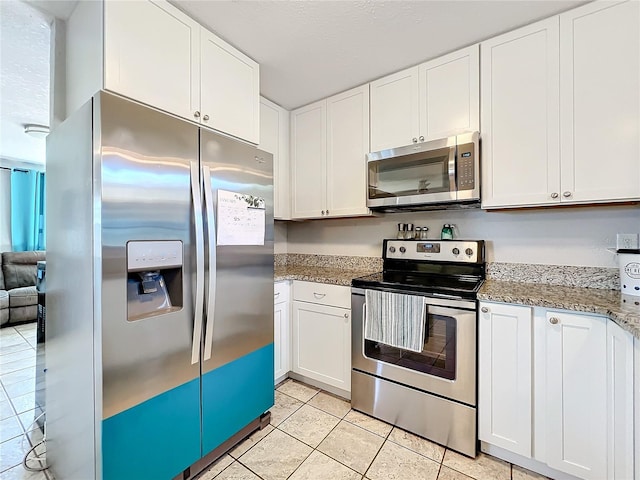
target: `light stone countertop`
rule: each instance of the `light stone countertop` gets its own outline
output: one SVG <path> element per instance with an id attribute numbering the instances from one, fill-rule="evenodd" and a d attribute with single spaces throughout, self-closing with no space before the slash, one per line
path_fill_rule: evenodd
<path id="1" fill-rule="evenodd" d="M 291 280 L 299 280 L 312 282 L 347 286 L 351 286 L 351 279 L 367 275 L 375 272 L 377 270 L 349 270 L 336 268 L 307 265 L 287 265 L 285 266 L 275 266 L 274 281 Z"/>
<path id="2" fill-rule="evenodd" d="M 640 338 L 640 297 L 623 295 L 617 290 L 612 290 L 576 287 L 502 281 L 487 279 L 478 294 L 478 300 L 483 300 L 558 309 L 596 314 L 606 316 L 623 328 L 633 334 L 635 338 Z"/>

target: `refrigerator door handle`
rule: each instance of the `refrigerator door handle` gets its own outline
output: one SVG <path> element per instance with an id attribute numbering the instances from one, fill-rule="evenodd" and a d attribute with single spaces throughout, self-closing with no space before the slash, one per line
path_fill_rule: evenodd
<path id="1" fill-rule="evenodd" d="M 208 287 L 206 311 L 207 322 L 206 327 L 204 351 L 204 361 L 211 359 L 213 341 L 214 317 L 216 289 L 216 249 L 217 247 L 215 215 L 213 204 L 213 194 L 211 182 L 211 174 L 209 166 L 202 166 L 204 185 L 205 212 L 207 224 L 208 238 L 208 261 L 209 265 L 208 274 Z"/>
<path id="2" fill-rule="evenodd" d="M 199 362 L 200 358 L 200 345 L 202 336 L 202 332 L 204 285 L 204 238 L 202 212 L 202 199 L 200 191 L 200 186 L 198 162 L 191 162 L 190 168 L 192 201 L 193 203 L 195 234 L 196 258 L 196 280 L 195 285 L 196 295 L 194 309 L 194 328 L 193 332 L 191 364 L 195 364 Z"/>

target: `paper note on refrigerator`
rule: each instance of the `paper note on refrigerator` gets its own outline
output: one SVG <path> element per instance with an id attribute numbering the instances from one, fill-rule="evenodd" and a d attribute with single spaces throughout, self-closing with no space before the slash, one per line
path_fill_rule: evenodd
<path id="1" fill-rule="evenodd" d="M 264 245 L 265 231 L 265 220 L 266 210 L 264 198 L 222 190 L 218 190 L 217 245 Z"/>

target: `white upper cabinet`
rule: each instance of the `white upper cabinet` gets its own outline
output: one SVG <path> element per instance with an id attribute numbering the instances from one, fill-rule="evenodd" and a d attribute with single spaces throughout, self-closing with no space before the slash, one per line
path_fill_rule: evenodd
<path id="1" fill-rule="evenodd" d="M 559 25 L 558 18 L 554 17 L 497 37 L 481 43 L 481 58 L 482 136 L 481 149 L 482 173 L 482 207 L 511 206 L 559 202 L 560 175 L 559 166 L 559 63 L 558 47 Z"/>
<path id="2" fill-rule="evenodd" d="M 370 84 L 371 106 L 371 117 L 370 124 L 371 138 L 370 151 L 374 152 L 386 149 L 407 145 L 419 137 L 418 87 L 419 83 L 418 67 L 414 67 L 374 81 Z"/>
<path id="3" fill-rule="evenodd" d="M 256 144 L 259 143 L 259 124 L 260 116 L 259 93 L 259 68 L 258 64 L 245 55 L 210 32 L 202 29 L 201 38 L 200 63 L 201 107 L 202 122 L 210 127 Z"/>
<path id="4" fill-rule="evenodd" d="M 210 32 L 165 0 L 114 1 L 79 2 L 67 23 L 66 42 L 67 57 L 66 76 L 67 114 L 72 113 L 100 89 L 105 89 L 175 115 L 201 124 L 255 144 L 259 142 L 259 65 Z"/>
<path id="5" fill-rule="evenodd" d="M 371 94 L 371 134 L 370 151 L 377 151 L 440 138 L 466 131 L 479 131 L 479 45 L 474 45 L 375 81 L 370 84 Z"/>
<path id="6" fill-rule="evenodd" d="M 337 216 L 364 215 L 369 214 L 366 205 L 366 156 L 369 144 L 369 89 L 366 85 L 332 97 L 327 100 L 327 193 L 326 214 L 333 217 Z"/>
<path id="7" fill-rule="evenodd" d="M 562 171 L 561 178 L 563 199 L 578 202 L 636 199 L 640 197 L 640 3 L 635 0 L 620 3 L 594 2 L 560 15 L 561 101 L 561 117 Z"/>
<path id="8" fill-rule="evenodd" d="M 442 138 L 466 131 L 479 131 L 479 46 L 475 45 L 425 63 L 419 66 L 419 78 L 420 134 L 427 140 Z"/>
<path id="9" fill-rule="evenodd" d="M 323 216 L 326 202 L 326 101 L 322 100 L 298 109 L 291 112 L 291 149 L 292 171 L 292 218 L 310 218 Z"/>
<path id="10" fill-rule="evenodd" d="M 482 207 L 489 208 L 636 200 L 640 198 L 640 48 L 640 3 L 636 1 L 616 2 L 596 1 L 546 20 L 481 43 L 482 153 L 483 170 Z"/>
<path id="11" fill-rule="evenodd" d="M 129 2 L 109 1 L 104 3 L 104 49 L 105 55 L 104 88 L 120 93 L 143 103 L 189 118 L 199 108 L 200 98 L 199 78 L 192 71 L 192 65 L 198 62 L 200 28 L 199 24 L 171 5 L 165 2 L 143 1 Z"/>
<path id="12" fill-rule="evenodd" d="M 306 106 L 291 112 L 292 218 L 320 218 L 369 215 L 366 205 L 366 157 L 369 141 L 369 86 L 365 85 Z"/>
<path id="13" fill-rule="evenodd" d="M 274 219 L 290 219 L 290 204 L 289 145 L 289 112 L 281 107 L 266 99 L 261 97 L 260 102 L 260 141 L 259 148 L 272 154 L 273 158 L 274 196 Z"/>

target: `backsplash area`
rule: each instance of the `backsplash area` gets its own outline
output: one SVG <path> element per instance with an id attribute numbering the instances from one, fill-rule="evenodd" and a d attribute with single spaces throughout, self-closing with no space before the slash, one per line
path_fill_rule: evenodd
<path id="1" fill-rule="evenodd" d="M 494 280 L 524 283 L 605 289 L 620 289 L 619 270 L 615 268 L 570 266 L 562 265 L 521 264 L 511 263 L 494 263 L 487 264 L 487 278 Z"/>
<path id="2" fill-rule="evenodd" d="M 316 220 L 300 222 L 277 222 L 276 253 L 380 257 L 383 238 L 395 238 L 398 223 L 413 223 L 418 226 L 429 226 L 429 239 L 438 239 L 443 223 L 452 223 L 456 225 L 456 239 L 486 239 L 486 261 L 508 264 L 559 265 L 617 268 L 617 256 L 608 249 L 615 247 L 617 233 L 637 232 L 640 227 L 640 207 L 633 205 L 615 206 L 506 210 L 501 211 L 459 210 L 386 214 L 382 216 L 372 217 Z M 592 272 L 599 276 L 610 277 L 609 273 Z M 551 274 L 545 274 L 545 278 L 553 278 Z"/>

